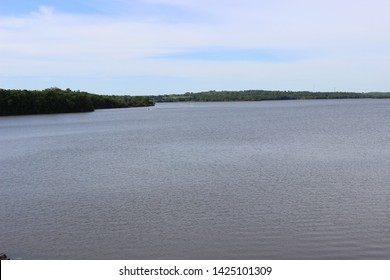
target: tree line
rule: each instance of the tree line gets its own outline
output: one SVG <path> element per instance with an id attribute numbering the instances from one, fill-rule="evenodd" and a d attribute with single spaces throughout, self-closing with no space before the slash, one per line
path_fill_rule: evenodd
<path id="1" fill-rule="evenodd" d="M 153 106 L 154 102 L 147 96 L 127 96 L 105 95 L 100 95 L 77 91 L 73 91 L 69 89 L 64 90 L 57 88 L 49 88 L 41 91 L 35 90 L 12 90 L 0 89 L 0 116 L 13 115 L 38 114 L 64 113 L 81 112 L 90 112 L 96 109 L 117 108 Z"/>
<path id="2" fill-rule="evenodd" d="M 390 98 L 390 92 L 373 92 L 367 93 L 345 92 L 320 92 L 298 91 L 279 91 L 257 90 L 231 91 L 208 91 L 195 93 L 189 92 L 182 94 L 174 94 L 150 96 L 136 96 L 100 95 L 77 91 L 73 91 L 69 89 L 63 90 L 55 87 L 40 91 L 36 90 L 12 90 L 0 89 L 0 116 L 13 115 L 36 114 L 64 113 L 79 112 L 90 112 L 96 109 L 119 108 L 153 106 L 155 102 L 201 102 L 224 101 L 252 101 L 275 100 L 317 99 L 335 99 L 358 98 Z"/>
<path id="3" fill-rule="evenodd" d="M 299 91 L 278 91 L 256 90 L 245 90 L 243 91 L 210 91 L 194 93 L 192 92 L 188 92 L 184 94 L 174 94 L 153 96 L 154 102 L 184 102 L 188 101 L 197 102 L 222 101 L 252 101 L 275 100 L 286 100 L 309 99 L 336 99 L 359 98 L 390 98 L 390 93 L 374 93 L 376 92 L 368 93 L 344 92 L 321 92 Z"/>

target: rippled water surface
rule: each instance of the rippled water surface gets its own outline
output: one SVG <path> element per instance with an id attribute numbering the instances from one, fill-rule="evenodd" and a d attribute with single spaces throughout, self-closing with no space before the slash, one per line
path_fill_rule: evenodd
<path id="1" fill-rule="evenodd" d="M 13 258 L 34 259 L 390 259 L 390 100 L 319 100 L 315 101 L 283 101 L 224 103 L 190 103 L 158 104 L 153 108 L 101 110 L 92 113 L 7 117 L 0 117 L 0 249 Z"/>

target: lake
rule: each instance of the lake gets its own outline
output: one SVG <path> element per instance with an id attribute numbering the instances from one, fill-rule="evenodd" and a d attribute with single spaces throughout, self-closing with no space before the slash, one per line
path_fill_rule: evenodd
<path id="1" fill-rule="evenodd" d="M 0 250 L 12 258 L 31 259 L 390 259 L 390 100 L 358 99 L 354 100 L 315 100 L 209 103 L 166 103 L 147 108 L 100 110 L 91 113 L 0 117 Z"/>

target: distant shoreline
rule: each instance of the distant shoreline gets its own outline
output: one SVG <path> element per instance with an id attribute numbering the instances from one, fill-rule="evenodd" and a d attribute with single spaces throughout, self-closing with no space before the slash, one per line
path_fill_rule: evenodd
<path id="1" fill-rule="evenodd" d="M 277 100 L 285 100 L 330 99 L 349 99 L 372 98 L 390 98 L 390 92 L 372 92 L 368 93 L 346 92 L 321 92 L 299 91 L 278 91 L 256 90 L 245 90 L 243 91 L 211 91 L 194 93 L 190 92 L 183 94 L 157 95 L 152 97 L 155 102 L 215 102 L 238 101 L 254 101 Z"/>
<path id="2" fill-rule="evenodd" d="M 299 91 L 278 91 L 256 90 L 230 91 L 211 91 L 194 93 L 190 92 L 182 94 L 155 95 L 149 96 L 136 96 L 102 95 L 92 94 L 87 92 L 73 91 L 69 89 L 64 90 L 57 88 L 50 88 L 41 91 L 33 90 L 10 90 L 0 89 L 0 116 L 30 115 L 43 114 L 73 113 L 92 112 L 97 109 L 127 108 L 136 107 L 144 107 L 153 106 L 157 103 L 176 102 L 227 102 L 250 101 L 293 100 L 341 99 L 386 98 L 390 98 L 390 92 L 371 92 L 367 93 L 347 92 L 321 92 Z"/>

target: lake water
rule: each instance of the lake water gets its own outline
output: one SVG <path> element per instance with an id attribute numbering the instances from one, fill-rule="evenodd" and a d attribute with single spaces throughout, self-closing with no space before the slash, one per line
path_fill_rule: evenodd
<path id="1" fill-rule="evenodd" d="M 32 259 L 390 259 L 390 100 L 326 100 L 208 103 L 184 103 L 158 104 L 152 108 L 101 110 L 91 113 L 6 117 L 0 119 L 0 249 L 13 258 Z"/>

